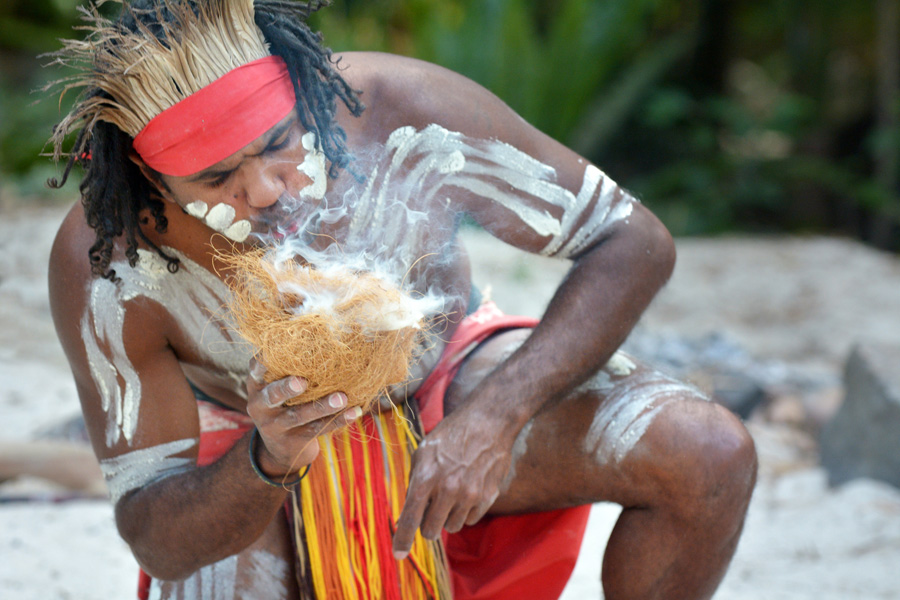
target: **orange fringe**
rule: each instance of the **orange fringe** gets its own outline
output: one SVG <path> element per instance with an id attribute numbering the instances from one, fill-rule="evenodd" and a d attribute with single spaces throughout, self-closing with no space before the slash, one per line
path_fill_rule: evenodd
<path id="1" fill-rule="evenodd" d="M 402 561 L 395 560 L 391 551 L 394 527 L 406 496 L 412 453 L 417 442 L 408 420 L 398 411 L 367 415 L 349 427 L 319 439 L 321 451 L 300 487 L 300 513 L 313 588 L 316 598 L 333 600 L 443 600 L 452 598 L 449 574 L 442 543 L 425 540 L 418 532 L 408 558 Z"/>

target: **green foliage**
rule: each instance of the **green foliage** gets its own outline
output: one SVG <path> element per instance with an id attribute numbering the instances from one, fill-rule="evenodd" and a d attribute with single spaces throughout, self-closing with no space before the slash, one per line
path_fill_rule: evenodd
<path id="1" fill-rule="evenodd" d="M 41 68 L 46 61 L 37 56 L 58 49 L 58 38 L 72 37 L 72 26 L 77 23 L 76 0 L 6 0 L 0 7 L 0 180 L 17 195 L 51 197 L 63 195 L 49 191 L 45 184 L 47 178 L 56 174 L 56 169 L 48 158 L 41 156 L 53 126 L 70 104 L 71 98 L 64 103 L 39 91 L 48 82 L 63 76 L 62 71 Z"/>
<path id="2" fill-rule="evenodd" d="M 522 0 L 450 0 L 438 3 L 420 1 L 400 2 L 388 0 L 363 2 L 343 1 L 318 15 L 315 23 L 323 32 L 330 47 L 343 50 L 372 49 L 415 56 L 464 74 L 494 92 L 531 123 L 552 136 L 587 152 L 603 144 L 587 136 L 604 137 L 626 118 L 636 100 L 675 61 L 687 53 L 690 35 L 683 32 L 657 40 L 653 35 L 673 26 L 661 0 L 569 0 L 529 2 Z"/>
<path id="3" fill-rule="evenodd" d="M 878 54 L 876 40 L 886 3 L 790 0 L 441 0 L 339 0 L 314 16 L 313 23 L 335 50 L 377 50 L 417 57 L 458 71 L 490 89 L 530 122 L 598 164 L 641 197 L 676 233 L 704 234 L 732 230 L 838 230 L 866 237 L 872 224 L 882 223 L 879 244 L 900 249 L 900 242 L 884 235 L 900 229 L 897 183 L 900 179 L 900 93 L 893 91 L 892 120 L 885 118 L 883 85 L 893 68 Z M 34 55 L 56 48 L 53 39 L 70 35 L 78 0 L 7 0 L 0 12 L 0 173 L 31 185 L 45 175 L 49 162 L 37 156 L 60 112 L 54 99 L 31 105 L 36 96 L 27 93 L 50 77 L 35 66 Z"/>

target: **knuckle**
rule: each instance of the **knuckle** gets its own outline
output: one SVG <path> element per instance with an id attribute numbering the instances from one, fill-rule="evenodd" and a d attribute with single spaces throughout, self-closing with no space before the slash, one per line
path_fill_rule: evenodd
<path id="1" fill-rule="evenodd" d="M 291 428 L 303 425 L 304 423 L 298 410 L 294 406 L 283 410 L 280 416 L 280 420 L 286 428 Z"/>
<path id="2" fill-rule="evenodd" d="M 429 491 L 426 486 L 418 485 L 414 487 L 410 486 L 409 497 L 413 502 L 420 503 L 424 502 L 428 499 L 430 495 Z"/>

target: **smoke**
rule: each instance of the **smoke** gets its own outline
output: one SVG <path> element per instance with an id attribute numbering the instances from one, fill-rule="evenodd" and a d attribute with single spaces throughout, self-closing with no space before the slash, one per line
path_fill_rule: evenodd
<path id="1" fill-rule="evenodd" d="M 273 277 L 290 270 L 294 262 L 307 263 L 324 276 L 320 281 L 351 282 L 353 273 L 366 273 L 383 281 L 386 289 L 401 289 L 405 294 L 402 301 L 388 306 L 372 305 L 367 323 L 376 324 L 383 331 L 419 326 L 423 319 L 442 313 L 446 307 L 457 305 L 462 299 L 459 295 L 435 284 L 429 275 L 442 270 L 458 256 L 451 249 L 458 216 L 447 202 L 435 205 L 431 196 L 410 180 L 410 176 L 422 178 L 423 165 L 419 159 L 398 156 L 396 142 L 355 150 L 352 170 L 362 175 L 356 178 L 345 172 L 341 178 L 329 181 L 324 156 L 315 144 L 314 134 L 306 133 L 301 140 L 307 155 L 297 169 L 313 180 L 294 197 L 284 197 L 254 226 L 256 243 L 266 248 L 265 267 Z M 304 299 L 292 309 L 298 314 L 317 313 L 331 314 L 336 306 L 352 303 L 357 290 L 345 285 L 320 285 L 302 288 L 288 279 L 279 287 L 283 294 Z M 459 155 L 450 158 L 460 165 L 465 160 Z M 446 167 L 437 166 L 438 172 L 446 171 Z M 435 170 L 428 165 L 424 171 Z"/>
<path id="2" fill-rule="evenodd" d="M 345 173 L 337 180 L 328 182 L 324 157 L 308 132 L 302 140 L 307 153 L 299 169 L 314 181 L 294 198 L 284 198 L 270 216 L 267 232 L 258 239 L 270 248 L 275 266 L 298 258 L 324 271 L 339 268 L 372 273 L 412 293 L 422 314 L 436 313 L 448 306 L 457 307 L 463 296 L 448 289 L 464 276 L 455 234 L 466 206 L 487 230 L 525 242 L 545 256 L 574 257 L 592 245 L 609 225 L 629 218 L 634 200 L 594 165 L 586 165 L 581 190 L 576 195 L 557 182 L 554 168 L 499 140 L 471 138 L 433 124 L 419 130 L 405 126 L 394 131 L 383 145 L 354 149 L 353 171 L 361 175 L 358 179 Z M 334 299 L 322 294 L 322 305 Z"/>

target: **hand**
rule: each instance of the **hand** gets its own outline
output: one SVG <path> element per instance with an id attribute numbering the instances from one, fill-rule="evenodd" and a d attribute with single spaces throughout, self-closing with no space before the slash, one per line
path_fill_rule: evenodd
<path id="1" fill-rule="evenodd" d="M 399 560 L 406 557 L 413 543 L 416 530 L 420 528 L 423 536 L 428 539 L 437 539 L 443 528 L 452 533 L 458 531 L 465 525 L 473 525 L 483 517 L 499 496 L 510 468 L 513 441 L 504 436 L 497 424 L 489 419 L 467 416 L 463 409 L 448 415 L 423 441 L 412 458 L 412 468 L 406 501 L 398 521 L 393 543 L 394 556 Z"/>
<path id="2" fill-rule="evenodd" d="M 259 467 L 274 480 L 288 473 L 295 472 L 314 461 L 319 449 L 317 437 L 345 426 L 362 415 L 360 407 L 347 408 L 347 395 L 339 392 L 334 393 L 325 398 L 311 402 L 292 406 L 285 406 L 285 402 L 303 393 L 307 387 L 306 379 L 294 376 L 284 378 L 266 385 L 264 381 L 265 367 L 253 358 L 250 363 L 250 377 L 247 382 L 248 398 L 248 413 L 258 429 L 261 440 L 258 450 Z"/>

